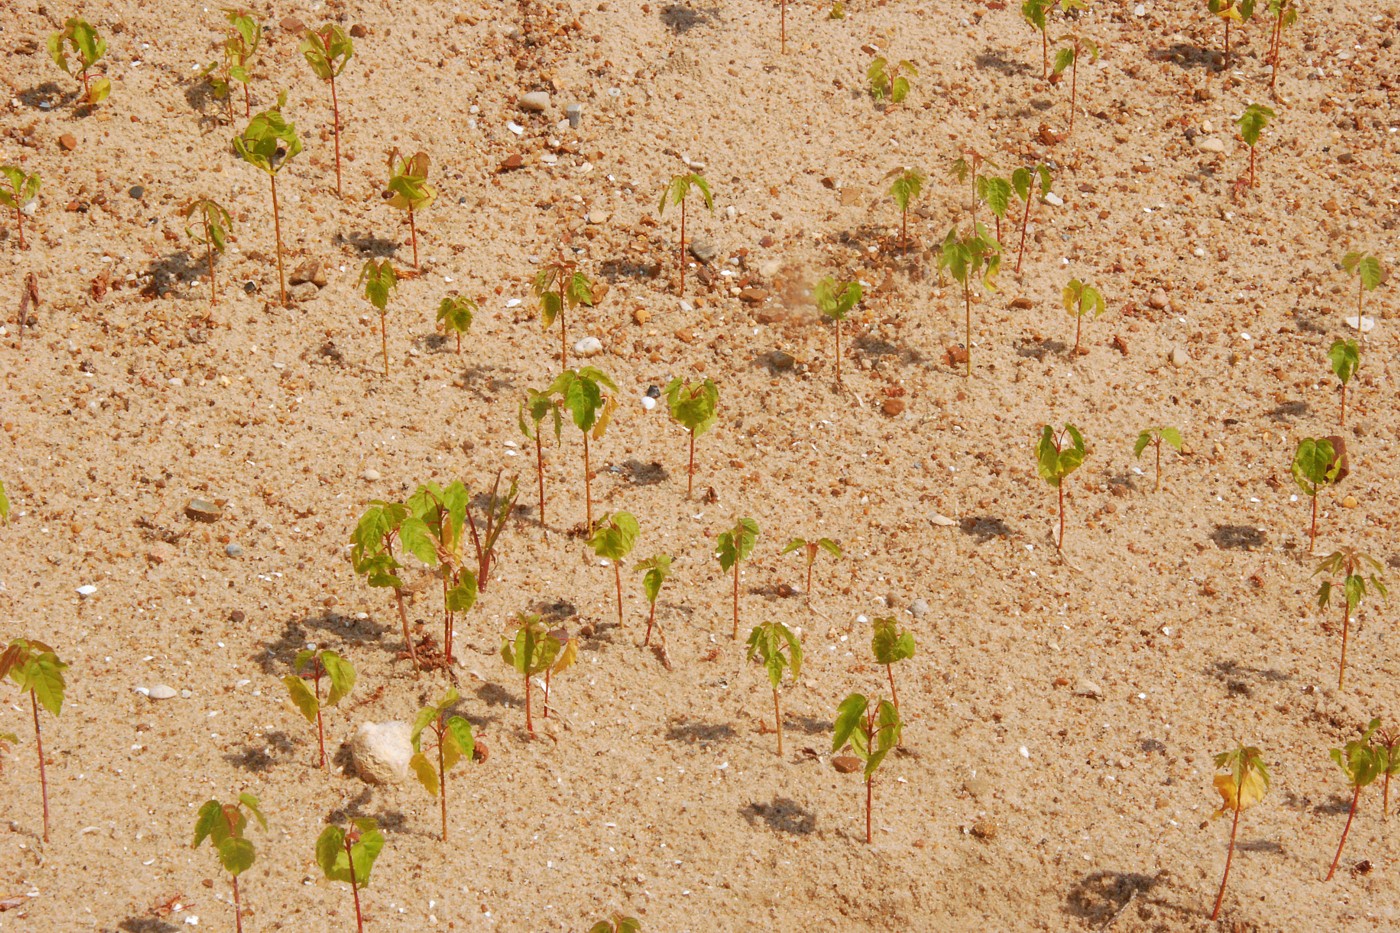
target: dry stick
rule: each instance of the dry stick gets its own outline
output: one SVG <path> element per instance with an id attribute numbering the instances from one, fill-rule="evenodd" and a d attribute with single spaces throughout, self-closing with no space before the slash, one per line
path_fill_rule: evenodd
<path id="1" fill-rule="evenodd" d="M 281 303 L 284 308 L 288 307 L 282 251 L 282 243 L 280 233 L 280 218 L 278 204 L 275 172 L 269 175 L 271 182 L 271 191 L 273 206 L 278 270 L 279 274 L 279 286 Z"/>
<path id="2" fill-rule="evenodd" d="M 1230 840 L 1227 852 L 1227 860 L 1221 883 L 1210 919 L 1213 923 L 1217 919 L 1220 912 L 1233 857 L 1233 852 L 1240 813 L 1240 809 L 1235 807 Z M 1242 771 L 1237 792 L 1237 798 L 1242 791 L 1243 777 Z"/>
<path id="3" fill-rule="evenodd" d="M 363 921 L 358 893 L 358 885 L 355 875 L 352 850 L 353 844 L 350 834 L 346 834 L 344 842 L 344 847 L 347 853 L 347 860 L 357 920 L 357 929 L 359 933 L 363 933 Z"/>
<path id="4" fill-rule="evenodd" d="M 1345 826 L 1337 852 L 1328 874 L 1324 880 L 1329 882 L 1333 877 L 1340 860 L 1345 842 L 1356 811 L 1362 786 L 1359 782 L 1355 788 L 1347 822 Z"/>
<path id="5" fill-rule="evenodd" d="M 49 811 L 46 774 L 36 694 L 32 688 L 30 691 L 38 753 L 41 782 L 43 809 L 44 840 L 47 844 L 49 840 Z"/>

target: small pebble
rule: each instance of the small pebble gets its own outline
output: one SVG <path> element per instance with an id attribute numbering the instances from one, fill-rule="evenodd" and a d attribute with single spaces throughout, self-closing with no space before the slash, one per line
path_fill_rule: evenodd
<path id="1" fill-rule="evenodd" d="M 86 584 L 76 588 L 76 591 L 81 597 L 86 598 L 96 594 L 97 590 L 97 586 L 90 584 Z"/>
<path id="2" fill-rule="evenodd" d="M 550 104 L 550 96 L 548 92 L 540 91 L 533 91 L 520 96 L 518 102 L 521 109 L 527 112 L 541 113 L 547 110 Z"/>
<path id="3" fill-rule="evenodd" d="M 657 385 L 653 384 L 648 386 L 646 393 L 647 397 L 654 399 L 658 399 L 661 394 L 661 388 Z"/>
<path id="4" fill-rule="evenodd" d="M 1212 136 L 1203 136 L 1197 140 L 1196 144 L 1199 149 L 1205 152 L 1214 153 L 1223 153 L 1225 150 L 1225 145 L 1219 138 Z"/>
<path id="5" fill-rule="evenodd" d="M 179 694 L 170 686 L 163 684 L 159 684 L 150 688 L 146 696 L 153 700 L 161 700 L 174 698 Z"/>
<path id="6" fill-rule="evenodd" d="M 1165 290 L 1158 288 L 1151 293 L 1148 300 L 1149 307 L 1156 310 L 1165 310 L 1169 305 L 1169 298 Z"/>
<path id="7" fill-rule="evenodd" d="M 651 411 L 655 409 L 657 405 L 657 401 L 650 397 L 645 396 L 641 398 L 640 403 L 645 411 Z"/>
<path id="8" fill-rule="evenodd" d="M 135 185 L 129 189 L 128 193 L 131 198 L 139 200 L 144 197 L 145 191 L 144 187 L 140 185 Z"/>
<path id="9" fill-rule="evenodd" d="M 371 468 L 363 471 L 361 475 L 362 480 L 369 482 L 375 482 L 380 480 L 381 474 L 376 470 Z"/>
<path id="10" fill-rule="evenodd" d="M 576 355 L 583 358 L 587 358 L 595 356 L 602 353 L 604 348 L 600 339 L 593 336 L 587 336 L 577 341 L 573 346 L 573 350 Z"/>
<path id="11" fill-rule="evenodd" d="M 226 555 L 231 558 L 239 558 L 244 554 L 244 550 L 242 546 L 236 543 L 228 543 L 225 548 Z"/>
<path id="12" fill-rule="evenodd" d="M 1045 203 L 1058 207 L 1063 206 L 1064 202 L 1062 198 L 1056 193 L 1052 191 L 1046 193 L 1044 196 Z"/>
<path id="13" fill-rule="evenodd" d="M 914 599 L 909 607 L 910 613 L 916 618 L 923 618 L 929 611 L 929 605 L 927 601 L 921 598 Z"/>
<path id="14" fill-rule="evenodd" d="M 1171 351 L 1169 355 L 1169 360 L 1174 367 L 1180 368 L 1186 365 L 1191 359 L 1188 353 L 1180 346 L 1176 346 Z"/>

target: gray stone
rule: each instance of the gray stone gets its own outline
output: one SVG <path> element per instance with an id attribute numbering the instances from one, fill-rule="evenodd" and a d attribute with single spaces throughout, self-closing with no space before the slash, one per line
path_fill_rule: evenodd
<path id="1" fill-rule="evenodd" d="M 589 358 L 601 354 L 604 348 L 602 342 L 597 337 L 587 336 L 577 341 L 573 346 L 573 352 L 578 356 L 584 358 Z"/>
<path id="2" fill-rule="evenodd" d="M 409 775 L 409 763 L 413 753 L 411 741 L 412 728 L 407 722 L 391 721 L 383 723 L 362 723 L 356 732 L 351 744 L 351 754 L 356 772 L 365 782 L 373 784 L 396 784 L 405 782 Z"/>
<path id="3" fill-rule="evenodd" d="M 582 107 L 580 103 L 572 103 L 566 106 L 565 111 L 569 126 L 572 128 L 577 129 L 581 123 Z"/>
<path id="4" fill-rule="evenodd" d="M 718 254 L 719 250 L 714 241 L 704 237 L 696 237 L 689 243 L 689 251 L 699 262 L 710 263 Z"/>
<path id="5" fill-rule="evenodd" d="M 792 355 L 782 350 L 775 350 L 770 356 L 772 366 L 779 371 L 788 371 L 794 368 L 796 361 Z"/>
<path id="6" fill-rule="evenodd" d="M 244 549 L 240 544 L 230 542 L 225 548 L 226 555 L 231 558 L 240 558 L 244 553 Z"/>
<path id="7" fill-rule="evenodd" d="M 520 96 L 518 103 L 521 109 L 528 112 L 542 113 L 550 107 L 550 96 L 548 92 L 540 91 L 533 91 Z"/>
<path id="8" fill-rule="evenodd" d="M 140 185 L 135 185 L 129 189 L 128 193 L 131 198 L 139 200 L 143 198 L 145 193 L 144 187 Z"/>
<path id="9" fill-rule="evenodd" d="M 222 517 L 222 510 L 216 503 L 200 498 L 193 498 L 187 504 L 184 511 L 190 519 L 204 523 L 215 523 Z"/>

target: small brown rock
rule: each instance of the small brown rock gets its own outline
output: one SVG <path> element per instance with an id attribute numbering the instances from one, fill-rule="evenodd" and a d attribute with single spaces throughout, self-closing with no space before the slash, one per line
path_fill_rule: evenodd
<path id="1" fill-rule="evenodd" d="M 363 25 L 357 23 L 351 26 L 350 31 L 350 35 L 354 38 L 364 38 L 369 34 Z"/>
<path id="2" fill-rule="evenodd" d="M 1153 291 L 1149 297 L 1148 302 L 1149 307 L 1155 310 L 1163 310 L 1167 308 L 1169 304 L 1169 298 L 1165 290 L 1158 288 Z"/>
<path id="3" fill-rule="evenodd" d="M 77 139 L 71 134 L 65 134 L 59 137 L 58 143 L 61 149 L 66 152 L 70 152 L 75 150 L 77 146 Z"/>
<path id="4" fill-rule="evenodd" d="M 688 345 L 694 343 L 696 338 L 692 329 L 687 327 L 677 329 L 674 333 L 675 338 Z"/>
<path id="5" fill-rule="evenodd" d="M 1115 335 L 1111 342 L 1111 348 L 1121 353 L 1125 357 L 1129 355 L 1128 343 L 1120 335 Z"/>
<path id="6" fill-rule="evenodd" d="M 984 820 L 975 822 L 971 829 L 972 835 L 987 842 L 996 836 L 998 829 L 997 824 L 991 821 Z"/>
<path id="7" fill-rule="evenodd" d="M 327 279 L 323 263 L 319 260 L 310 259 L 301 263 L 292 273 L 289 279 L 289 283 L 294 286 L 309 282 L 320 288 L 326 287 Z"/>
<path id="8" fill-rule="evenodd" d="M 1014 309 L 1023 310 L 1029 310 L 1033 309 L 1034 305 L 1030 299 L 1023 297 L 1014 298 L 1010 303 L 1010 307 Z"/>
<path id="9" fill-rule="evenodd" d="M 885 398 L 881 404 L 881 408 L 884 414 L 892 417 L 897 416 L 903 413 L 906 407 L 905 400 L 898 398 Z"/>
<path id="10" fill-rule="evenodd" d="M 792 355 L 782 350 L 774 350 L 770 356 L 770 360 L 774 369 L 780 371 L 790 371 L 795 367 L 796 361 Z"/>
<path id="11" fill-rule="evenodd" d="M 524 165 L 524 158 L 522 154 L 518 153 L 512 153 L 498 165 L 497 173 L 502 173 L 514 170 L 521 169 Z"/>
<path id="12" fill-rule="evenodd" d="M 652 313 L 649 309 L 639 308 L 634 311 L 632 316 L 635 324 L 639 326 L 644 326 L 652 319 Z"/>
<path id="13" fill-rule="evenodd" d="M 841 773 L 846 774 L 853 773 L 862 769 L 863 764 L 858 757 L 846 755 L 848 756 L 839 756 L 832 759 L 832 764 L 835 770 Z"/>
<path id="14" fill-rule="evenodd" d="M 282 19 L 279 24 L 282 30 L 295 35 L 299 35 L 305 31 L 305 26 L 299 19 L 293 16 L 289 16 Z"/>
<path id="15" fill-rule="evenodd" d="M 782 322 L 787 318 L 787 310 L 779 306 L 768 306 L 756 312 L 754 316 L 756 321 L 761 324 L 769 325 Z"/>
<path id="16" fill-rule="evenodd" d="M 742 302 L 750 304 L 760 304 L 768 299 L 769 293 L 766 289 L 750 287 L 741 290 L 739 298 Z"/>
<path id="17" fill-rule="evenodd" d="M 963 365 L 967 363 L 968 359 L 968 353 L 966 349 L 960 346 L 951 346 L 946 348 L 945 354 L 948 365 L 953 366 Z"/>

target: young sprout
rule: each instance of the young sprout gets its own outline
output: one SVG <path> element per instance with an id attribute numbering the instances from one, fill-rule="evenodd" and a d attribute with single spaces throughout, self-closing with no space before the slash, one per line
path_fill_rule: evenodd
<path id="1" fill-rule="evenodd" d="M 872 842 L 873 777 L 883 760 L 900 742 L 902 723 L 898 710 L 890 701 L 880 700 L 873 707 L 867 696 L 853 692 L 840 704 L 835 722 L 832 751 L 837 752 L 849 743 L 854 756 L 833 759 L 833 764 L 843 772 L 854 771 L 864 763 L 863 775 L 866 786 L 865 813 L 867 845 Z"/>
<path id="2" fill-rule="evenodd" d="M 1276 93 L 1276 85 L 1281 54 L 1282 30 L 1295 24 L 1299 15 L 1294 0 L 1268 0 L 1269 13 L 1275 18 L 1271 33 L 1268 59 L 1272 65 L 1270 88 L 1271 93 Z"/>
<path id="3" fill-rule="evenodd" d="M 539 491 L 539 518 L 541 527 L 547 539 L 547 529 L 545 511 L 546 502 L 543 469 L 541 424 L 546 417 L 552 417 L 556 443 L 561 442 L 562 420 L 560 408 L 555 402 L 548 391 L 542 392 L 532 389 L 526 389 L 526 399 L 520 403 L 518 417 L 518 426 L 526 438 L 535 441 L 537 456 L 537 476 Z"/>
<path id="4" fill-rule="evenodd" d="M 210 799 L 198 810 L 192 848 L 198 848 L 206 838 L 216 851 L 223 867 L 231 875 L 236 926 L 238 933 L 242 931 L 241 917 L 242 913 L 238 882 L 239 876 L 254 865 L 256 853 L 253 843 L 243 835 L 249 821 L 246 813 L 251 813 L 265 831 L 268 827 L 267 820 L 261 810 L 258 798 L 252 794 L 244 792 L 231 804 L 222 804 L 216 799 Z"/>
<path id="5" fill-rule="evenodd" d="M 1163 441 L 1180 453 L 1183 447 L 1183 441 L 1178 429 L 1163 426 L 1144 429 L 1139 435 L 1134 445 L 1134 451 L 1135 457 L 1140 458 L 1144 450 L 1150 445 L 1155 448 L 1156 462 L 1156 469 L 1154 487 L 1154 493 L 1160 489 L 1161 469 L 1161 450 Z"/>
<path id="6" fill-rule="evenodd" d="M 402 157 L 396 147 L 388 153 L 388 165 L 390 176 L 387 188 L 383 195 L 390 206 L 407 212 L 410 228 L 415 271 L 420 270 L 416 233 L 415 213 L 425 208 L 435 199 L 436 190 L 426 183 L 429 166 L 429 156 L 421 150 L 410 157 Z"/>
<path id="7" fill-rule="evenodd" d="M 1047 80 L 1049 73 L 1048 42 L 1048 30 L 1047 15 L 1054 7 L 1054 0 L 1024 0 L 1021 9 L 1022 18 L 1042 35 L 1042 80 Z"/>
<path id="8" fill-rule="evenodd" d="M 892 701 L 897 711 L 899 704 L 892 671 L 893 664 L 913 657 L 915 653 L 915 641 L 911 632 L 901 629 L 893 616 L 873 619 L 872 651 L 877 662 L 886 667 Z"/>
<path id="9" fill-rule="evenodd" d="M 972 217 L 974 229 L 977 223 L 977 206 L 982 197 L 982 186 L 978 184 L 982 177 L 981 170 L 984 164 L 995 168 L 995 164 L 976 151 L 968 149 L 960 153 L 950 166 L 950 174 L 961 183 L 970 183 L 972 198 Z"/>
<path id="10" fill-rule="evenodd" d="M 1353 792 L 1347 821 L 1333 862 L 1324 881 L 1332 880 L 1341 857 L 1347 837 L 1357 809 L 1361 790 L 1373 782 L 1385 772 L 1388 764 L 1385 749 L 1371 744 L 1371 736 L 1379 728 L 1380 720 L 1374 717 L 1368 724 L 1360 738 L 1348 741 L 1343 748 L 1330 750 L 1330 757 L 1340 768 Z"/>
<path id="11" fill-rule="evenodd" d="M 1086 454 L 1085 443 L 1081 433 L 1074 425 L 1066 423 L 1061 431 L 1056 433 L 1050 425 L 1044 425 L 1037 447 L 1038 475 L 1058 491 L 1058 508 L 1059 534 L 1056 542 L 1057 552 L 1062 553 L 1065 532 L 1064 481 L 1073 472 L 1081 466 Z"/>
<path id="12" fill-rule="evenodd" d="M 429 793 L 439 799 L 443 842 L 448 842 L 447 801 L 447 773 L 461 760 L 472 761 L 475 749 L 475 741 L 470 723 L 459 715 L 447 715 L 460 698 L 456 687 L 450 687 L 439 703 L 420 709 L 415 718 L 411 734 L 411 741 L 414 753 L 410 761 L 410 766 L 420 782 Z M 433 746 L 436 750 L 436 767 L 423 750 L 423 734 L 426 729 L 431 733 Z"/>
<path id="13" fill-rule="evenodd" d="M 1364 292 L 1376 290 L 1386 278 L 1386 271 L 1379 258 L 1372 254 L 1356 251 L 1349 251 L 1343 256 L 1342 265 L 1346 272 L 1357 276 L 1358 280 L 1356 326 L 1358 337 L 1362 335 L 1362 301 Z M 0 192 L 0 203 L 6 203 L 3 199 L 3 192 Z"/>
<path id="14" fill-rule="evenodd" d="M 1341 581 L 1334 583 L 1332 579 L 1324 579 L 1317 592 L 1318 608 L 1325 608 L 1330 604 L 1334 589 L 1340 588 L 1344 597 L 1343 604 L 1344 613 L 1338 691 L 1343 689 L 1349 625 L 1351 617 L 1366 595 L 1368 586 L 1383 599 L 1388 597 L 1387 587 L 1381 576 L 1384 568 L 1377 560 L 1348 546 L 1329 554 L 1320 561 L 1313 575 L 1326 574 L 1330 577 L 1342 577 Z"/>
<path id="15" fill-rule="evenodd" d="M 966 352 L 965 378 L 971 378 L 971 294 L 974 283 L 988 291 L 995 291 L 995 278 L 999 271 L 1001 262 L 1001 246 L 979 223 L 971 235 L 959 237 L 956 227 L 950 229 L 942 244 L 939 269 L 948 269 L 956 280 L 962 284 L 965 302 Z"/>
<path id="16" fill-rule="evenodd" d="M 589 928 L 588 933 L 640 933 L 641 925 L 637 918 L 625 916 L 619 913 L 615 913 L 608 919 L 599 921 Z"/>
<path id="17" fill-rule="evenodd" d="M 1232 22 L 1242 25 L 1253 16 L 1256 0 L 1207 0 L 1208 11 L 1224 21 L 1224 50 L 1221 67 L 1228 68 L 1230 61 L 1230 30 Z"/>
<path id="18" fill-rule="evenodd" d="M 30 694 L 38 755 L 43 815 L 44 842 L 49 842 L 49 813 L 46 771 L 38 709 L 41 705 L 57 718 L 60 714 L 66 688 L 63 672 L 68 667 L 47 644 L 32 639 L 14 638 L 0 656 L 0 682 L 8 676 L 21 690 Z"/>
<path id="19" fill-rule="evenodd" d="M 359 520 L 351 538 L 351 561 L 356 573 L 364 575 L 369 586 L 377 588 L 393 588 L 408 654 L 416 671 L 420 666 L 410 629 L 404 597 L 404 583 L 397 573 L 403 567 L 394 554 L 394 545 L 398 540 L 401 526 L 410 517 L 407 505 L 374 499 Z"/>
<path id="20" fill-rule="evenodd" d="M 797 551 L 801 552 L 805 562 L 806 576 L 805 594 L 809 605 L 812 591 L 812 578 L 813 566 L 820 552 L 825 551 L 838 560 L 843 556 L 838 544 L 830 538 L 824 537 L 810 541 L 799 537 L 791 540 L 782 551 L 783 555 Z"/>
<path id="21" fill-rule="evenodd" d="M 37 198 L 42 184 L 39 173 L 26 173 L 15 165 L 0 166 L 0 205 L 15 211 L 18 246 L 21 250 L 27 249 L 23 227 L 23 221 L 26 214 L 32 217 L 37 205 Z"/>
<path id="22" fill-rule="evenodd" d="M 910 89 L 908 76 L 917 77 L 919 72 L 912 62 L 904 59 L 892 64 L 883 57 L 876 57 L 866 72 L 872 97 L 878 102 L 888 99 L 893 104 L 898 104 L 904 101 Z"/>
<path id="23" fill-rule="evenodd" d="M 358 932 L 363 933 L 364 925 L 358 890 L 368 886 L 373 863 L 384 847 L 385 840 L 373 818 L 352 818 L 348 831 L 336 825 L 327 825 L 316 841 L 316 859 L 327 881 L 350 883 L 354 900 Z"/>
<path id="24" fill-rule="evenodd" d="M 361 269 L 357 282 L 357 287 L 363 286 L 365 298 L 377 309 L 381 323 L 381 345 L 385 378 L 389 377 L 389 360 L 387 348 L 387 305 L 391 291 L 397 290 L 397 277 L 391 261 L 387 258 L 377 262 L 373 258 L 367 260 Z"/>
<path id="25" fill-rule="evenodd" d="M 639 527 L 635 516 L 624 510 L 602 516 L 588 542 L 596 555 L 612 562 L 615 572 L 618 619 L 619 628 L 623 625 L 623 608 L 620 570 L 621 562 L 632 550 L 639 534 Z"/>
<path id="26" fill-rule="evenodd" d="M 686 262 L 686 203 L 692 187 L 698 189 L 708 209 L 713 211 L 713 198 L 708 183 L 699 173 L 691 172 L 676 175 L 672 178 L 663 192 L 658 209 L 659 216 L 663 216 L 668 203 L 672 205 L 679 205 L 681 213 L 680 232 L 680 240 L 677 253 L 680 270 L 680 283 L 679 294 L 684 296 L 684 289 Z"/>
<path id="27" fill-rule="evenodd" d="M 925 179 L 924 174 L 916 168 L 901 167 L 892 170 L 886 174 L 885 179 L 893 179 L 888 190 L 889 195 L 900 209 L 901 215 L 901 252 L 907 251 L 907 216 L 910 204 L 920 196 Z"/>
<path id="28" fill-rule="evenodd" d="M 293 703 L 308 722 L 314 722 L 317 728 L 319 751 L 318 768 L 326 768 L 323 720 L 323 711 L 338 704 L 340 700 L 352 692 L 357 676 L 353 666 L 331 650 L 302 649 L 293 660 L 294 673 L 282 677 Z M 328 678 L 331 686 L 324 704 L 321 699 L 320 686 L 322 677 Z M 309 678 L 313 687 L 306 686 Z"/>
<path id="29" fill-rule="evenodd" d="M 84 90 L 81 100 L 88 105 L 97 105 L 111 93 L 111 81 L 103 75 L 93 80 L 88 72 L 105 56 L 107 44 L 87 21 L 76 16 L 67 20 L 62 31 L 49 35 L 48 50 L 53 61 L 67 74 L 74 75 L 82 82 Z M 75 60 L 71 63 L 68 56 L 71 52 Z"/>
<path id="30" fill-rule="evenodd" d="M 780 622 L 767 622 L 754 627 L 747 641 L 747 659 L 751 661 L 757 658 L 761 659 L 769 678 L 772 689 L 775 714 L 775 727 L 777 738 L 777 754 L 781 758 L 783 754 L 783 736 L 779 689 L 785 669 L 790 672 L 790 679 L 795 683 L 800 675 L 802 652 L 800 641 L 796 633 Z"/>
<path id="31" fill-rule="evenodd" d="M 561 371 L 566 370 L 568 349 L 566 312 L 580 306 L 593 304 L 593 285 L 584 273 L 578 270 L 576 264 L 561 257 L 558 261 L 546 265 L 537 272 L 533 281 L 533 290 L 539 301 L 543 329 L 548 331 L 557 317 L 561 327 Z"/>
<path id="32" fill-rule="evenodd" d="M 512 667 L 525 679 L 526 730 L 532 739 L 536 735 L 533 728 L 531 678 L 551 668 L 563 647 L 561 640 L 546 629 L 539 615 L 519 613 L 512 623 L 515 632 L 514 637 L 502 637 L 501 656 L 507 665 Z"/>
<path id="33" fill-rule="evenodd" d="M 299 46 L 300 51 L 317 77 L 328 82 L 333 110 L 333 131 L 335 154 L 337 197 L 342 197 L 340 132 L 341 126 L 335 80 L 343 72 L 353 55 L 353 43 L 350 37 L 339 25 L 327 23 L 315 30 L 308 30 Z"/>
<path id="34" fill-rule="evenodd" d="M 1385 769 L 1383 773 L 1383 821 L 1388 821 L 1390 783 L 1392 775 L 1400 775 L 1400 730 L 1392 729 L 1383 729 L 1378 731 L 1376 738 L 1379 751 L 1384 755 Z"/>
<path id="35" fill-rule="evenodd" d="M 1010 208 L 1013 192 L 1013 185 L 1007 178 L 983 175 L 976 178 L 976 197 L 985 202 L 995 218 L 995 235 L 999 243 L 1002 238 L 1002 222 Z"/>
<path id="36" fill-rule="evenodd" d="M 649 613 L 646 633 L 643 646 L 649 646 L 651 634 L 656 620 L 656 603 L 663 585 L 671 571 L 672 558 L 665 554 L 658 554 L 637 564 L 635 569 L 643 574 L 643 587 L 649 606 Z M 658 628 L 658 636 L 662 635 Z"/>
<path id="37" fill-rule="evenodd" d="M 482 592 L 486 590 L 496 558 L 495 551 L 496 544 L 507 523 L 514 508 L 519 493 L 517 477 L 513 476 L 508 490 L 503 494 L 498 491 L 504 469 L 498 469 L 490 492 L 485 495 L 484 522 L 479 534 L 476 521 L 471 510 L 467 510 L 466 516 L 478 562 L 477 581 Z"/>
<path id="38" fill-rule="evenodd" d="M 1086 314 L 1091 314 L 1096 318 L 1104 313 L 1106 308 L 1104 298 L 1097 288 L 1086 284 L 1078 279 L 1072 279 L 1062 291 L 1062 304 L 1066 311 L 1076 318 L 1076 338 L 1072 353 L 1077 355 L 1088 350 L 1080 350 L 1082 321 Z"/>
<path id="39" fill-rule="evenodd" d="M 1011 179 L 1012 186 L 1016 194 L 1025 204 L 1016 269 L 1016 273 L 1020 274 L 1024 253 L 1025 242 L 1032 202 L 1034 198 L 1033 188 L 1038 182 L 1039 197 L 1042 201 L 1051 190 L 1051 174 L 1049 168 L 1041 163 L 1031 167 L 1022 167 L 1013 171 Z"/>
<path id="40" fill-rule="evenodd" d="M 278 97 L 277 106 L 254 116 L 242 134 L 234 138 L 233 145 L 238 155 L 251 165 L 265 173 L 270 179 L 278 266 L 280 299 L 283 306 L 288 307 L 285 281 L 276 180 L 278 174 L 304 148 L 293 125 L 285 120 L 282 111 L 288 97 L 284 90 Z"/>
<path id="41" fill-rule="evenodd" d="M 1220 912 L 1231 866 L 1240 813 L 1263 800 L 1270 787 L 1270 776 L 1260 748 L 1241 746 L 1234 750 L 1220 753 L 1214 756 L 1215 767 L 1226 772 L 1214 776 L 1214 785 L 1222 798 L 1222 804 L 1210 819 L 1221 817 L 1227 812 L 1232 812 L 1232 825 L 1225 867 L 1221 883 L 1210 919 L 1216 921 Z"/>
<path id="42" fill-rule="evenodd" d="M 1092 41 L 1076 34 L 1066 34 L 1060 41 L 1069 43 L 1066 47 L 1059 49 L 1054 62 L 1054 74 L 1059 75 L 1068 67 L 1072 73 L 1069 133 L 1073 134 L 1077 95 L 1077 67 L 1081 58 L 1087 53 L 1090 65 L 1098 61 L 1100 52 L 1099 47 Z"/>
<path id="43" fill-rule="evenodd" d="M 1256 146 L 1262 131 L 1276 114 L 1271 108 L 1258 104 L 1250 104 L 1244 110 L 1241 115 L 1235 122 L 1239 127 L 1242 140 L 1248 145 L 1250 152 L 1250 162 L 1248 187 L 1252 188 L 1256 186 L 1255 174 L 1256 162 Z"/>
<path id="44" fill-rule="evenodd" d="M 469 612 L 477 600 L 479 587 L 478 576 L 464 567 L 464 542 L 466 526 L 469 520 L 470 494 L 463 483 L 455 481 L 444 487 L 434 482 L 423 483 L 405 503 L 412 515 L 401 524 L 399 536 L 404 548 L 428 566 L 436 569 L 441 579 L 444 609 L 443 632 L 443 660 L 450 667 L 454 660 L 453 647 L 456 615 Z"/>
<path id="45" fill-rule="evenodd" d="M 732 638 L 737 640 L 739 616 L 739 563 L 750 555 L 756 543 L 759 527 L 755 520 L 748 518 L 738 518 L 733 526 L 718 536 L 716 555 L 723 572 L 733 571 L 733 627 Z"/>
<path id="46" fill-rule="evenodd" d="M 603 437 L 617 405 L 616 395 L 603 395 L 603 387 L 618 393 L 618 387 L 607 375 L 597 368 L 586 366 L 576 370 L 566 370 L 558 376 L 548 389 L 550 395 L 559 395 L 563 406 L 570 414 L 572 420 L 583 435 L 586 512 L 585 531 L 591 536 L 593 527 L 591 489 L 591 471 L 589 439 L 599 440 Z"/>
<path id="47" fill-rule="evenodd" d="M 1337 481 L 1342 465 L 1342 459 L 1329 439 L 1304 438 L 1300 441 L 1290 469 L 1297 486 L 1312 499 L 1309 554 L 1313 552 L 1315 545 L 1317 513 L 1317 499 L 1321 488 Z"/>
<path id="48" fill-rule="evenodd" d="M 459 295 L 450 295 L 441 299 L 436 316 L 437 323 L 442 326 L 445 333 L 454 333 L 456 337 L 456 352 L 460 355 L 462 335 L 470 331 L 474 316 L 480 309 L 476 301 L 468 297 Z"/>
<path id="49" fill-rule="evenodd" d="M 665 394 L 672 419 L 687 429 L 689 436 L 689 449 L 687 475 L 687 498 L 693 494 L 693 478 L 695 471 L 695 439 L 712 428 L 717 419 L 718 391 L 716 384 L 708 377 L 698 383 L 687 383 L 677 376 L 666 386 Z"/>
<path id="50" fill-rule="evenodd" d="M 813 289 L 813 301 L 821 315 L 835 322 L 836 387 L 839 392 L 842 386 L 841 375 L 841 327 L 852 309 L 863 298 L 863 290 L 859 281 L 841 282 L 831 276 L 825 276 L 817 282 Z"/>
<path id="51" fill-rule="evenodd" d="M 214 256 L 225 251 L 229 229 L 232 225 L 229 213 L 219 203 L 207 198 L 201 198 L 192 203 L 185 213 L 187 235 L 205 247 L 210 280 L 211 296 L 211 307 L 217 303 L 217 288 L 215 278 Z"/>
<path id="52" fill-rule="evenodd" d="M 1359 366 L 1359 347 L 1356 341 L 1338 339 L 1329 347 L 1328 354 L 1332 370 L 1339 380 L 1341 388 L 1340 424 L 1345 425 L 1347 385 Z"/>
<path id="53" fill-rule="evenodd" d="M 223 62 L 212 62 L 203 72 L 212 85 L 214 98 L 227 100 L 230 122 L 233 118 L 231 85 L 235 80 L 243 85 L 245 104 L 245 117 L 251 116 L 251 107 L 249 87 L 251 76 L 248 64 L 254 56 L 262 38 L 262 29 L 253 16 L 242 9 L 226 9 L 225 13 L 230 26 L 229 33 L 222 45 Z"/>

